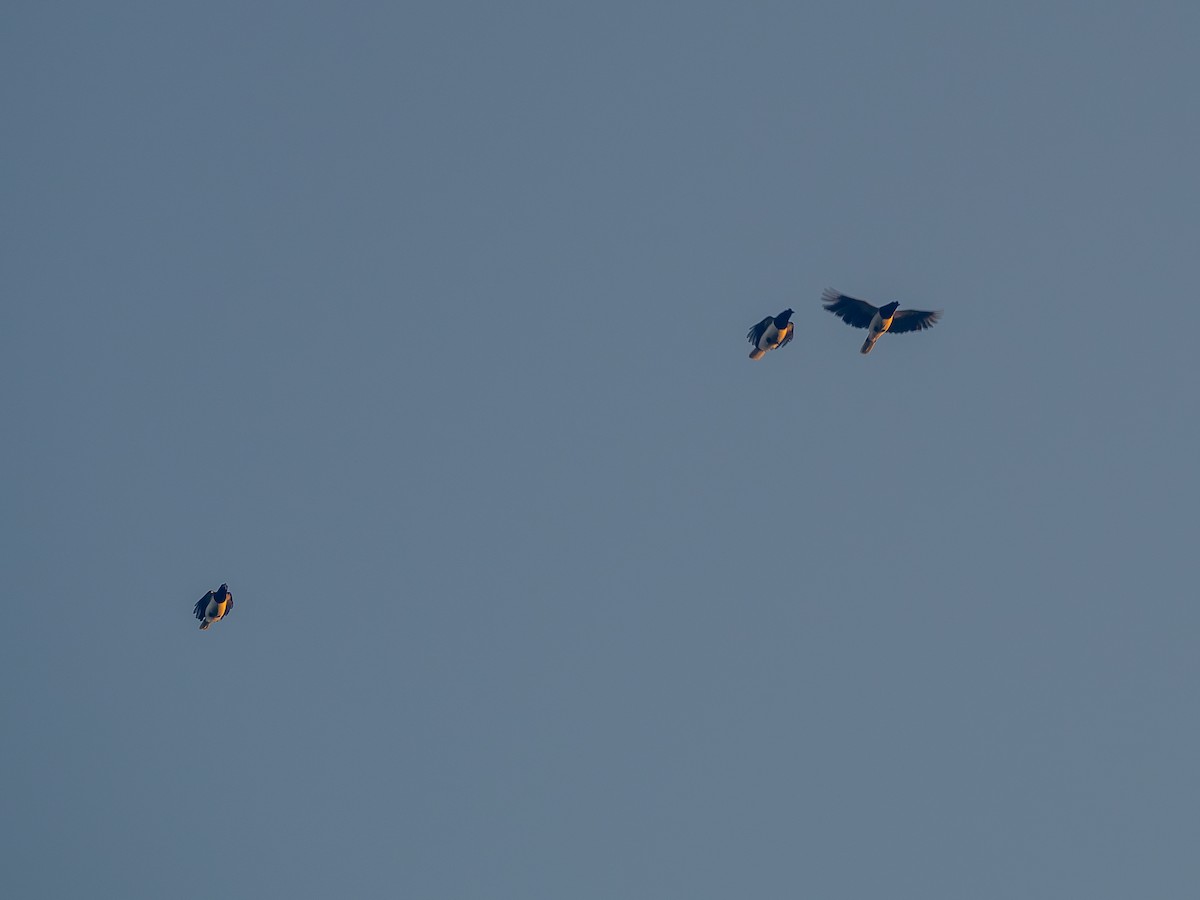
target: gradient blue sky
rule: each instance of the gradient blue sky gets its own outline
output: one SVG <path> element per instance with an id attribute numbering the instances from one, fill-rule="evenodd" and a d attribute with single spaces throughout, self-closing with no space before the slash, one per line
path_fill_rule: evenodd
<path id="1" fill-rule="evenodd" d="M 1200 889 L 1195 556 L 1200 448 L 1196 395 L 1200 4 L 1178 3 L 12 3 L 0 14 L 0 102 L 4 111 L 0 352 L 4 389 L 2 531 L 6 596 L 0 674 L 4 714 L 0 889 L 6 897 L 823 898 L 1194 898 Z M 820 310 L 822 288 L 947 312 L 932 332 L 885 339 L 864 359 L 859 333 Z M 745 330 L 788 305 L 796 309 L 794 343 L 751 364 Z M 203 635 L 190 615 L 195 599 L 224 580 L 236 594 L 234 615 Z"/>

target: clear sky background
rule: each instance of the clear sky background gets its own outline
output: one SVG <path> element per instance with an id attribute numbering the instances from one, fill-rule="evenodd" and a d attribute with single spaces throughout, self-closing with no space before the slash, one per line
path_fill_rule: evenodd
<path id="1" fill-rule="evenodd" d="M 3 469 L 2 892 L 7 897 L 329 898 L 1195 898 L 1200 888 L 1197 547 L 1197 249 L 1200 244 L 1200 5 L 1193 2 L 8 3 L 0 19 Z M 820 309 L 822 288 L 946 313 L 933 331 L 887 338 L 862 358 L 863 336 Z M 796 310 L 794 343 L 752 364 L 746 329 L 789 305 Z M 203 634 L 190 614 L 196 599 L 225 580 L 236 595 L 234 614 Z"/>

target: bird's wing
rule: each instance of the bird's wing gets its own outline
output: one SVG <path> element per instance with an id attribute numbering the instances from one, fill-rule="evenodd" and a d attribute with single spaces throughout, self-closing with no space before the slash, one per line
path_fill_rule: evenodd
<path id="1" fill-rule="evenodd" d="M 213 598 L 214 594 L 211 590 L 199 600 L 195 605 L 194 610 L 194 616 L 198 619 L 203 621 L 209 601 Z"/>
<path id="2" fill-rule="evenodd" d="M 893 334 L 924 330 L 933 326 L 940 318 L 943 311 L 898 310 L 894 316 L 888 333 Z"/>
<path id="3" fill-rule="evenodd" d="M 750 343 L 756 345 L 764 333 L 767 326 L 773 322 L 773 317 L 768 316 L 753 327 L 747 334 L 747 338 Z"/>
<path id="4" fill-rule="evenodd" d="M 790 342 L 794 335 L 794 323 L 789 322 L 785 329 L 785 333 L 778 345 L 778 349 L 780 349 Z"/>
<path id="5" fill-rule="evenodd" d="M 231 611 L 233 607 L 233 597 L 232 593 L 227 591 L 225 610 L 223 616 L 223 618 L 228 616 Z"/>
<path id="6" fill-rule="evenodd" d="M 857 328 L 868 328 L 878 308 L 864 301 L 856 299 L 840 293 L 832 289 L 826 289 L 822 295 L 822 301 L 825 305 L 825 309 L 836 315 L 848 324 Z"/>

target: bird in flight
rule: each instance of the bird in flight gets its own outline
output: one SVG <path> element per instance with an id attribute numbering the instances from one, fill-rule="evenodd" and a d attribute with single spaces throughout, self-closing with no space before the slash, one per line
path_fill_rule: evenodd
<path id="1" fill-rule="evenodd" d="M 943 311 L 901 310 L 898 302 L 894 301 L 879 307 L 828 288 L 821 294 L 825 309 L 834 314 L 853 327 L 868 329 L 868 335 L 859 352 L 865 355 L 869 353 L 880 336 L 885 333 L 896 334 L 922 330 L 932 327 L 940 318 Z"/>
<path id="2" fill-rule="evenodd" d="M 794 323 L 789 322 L 793 309 L 787 309 L 776 316 L 768 316 L 752 328 L 747 335 L 748 340 L 754 348 L 749 355 L 750 360 L 760 360 L 767 351 L 777 349 L 782 347 L 792 340 L 794 333 Z"/>
<path id="3" fill-rule="evenodd" d="M 233 607 L 233 598 L 226 584 L 221 584 L 220 588 L 214 591 L 210 590 L 195 604 L 194 615 L 201 622 L 199 630 L 207 630 L 213 622 L 221 620 L 227 616 Z"/>

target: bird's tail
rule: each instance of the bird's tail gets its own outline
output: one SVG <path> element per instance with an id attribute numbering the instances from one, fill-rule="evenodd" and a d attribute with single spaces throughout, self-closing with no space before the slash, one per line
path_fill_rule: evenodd
<path id="1" fill-rule="evenodd" d="M 211 623 L 208 619 L 203 619 L 199 627 L 200 630 L 207 630 Z"/>
<path id="2" fill-rule="evenodd" d="M 871 352 L 876 339 L 875 337 L 868 337 L 864 342 L 860 351 L 861 354 L 865 355 Z"/>
<path id="3" fill-rule="evenodd" d="M 759 360 L 765 355 L 765 351 L 756 347 L 749 355 L 750 360 Z"/>

